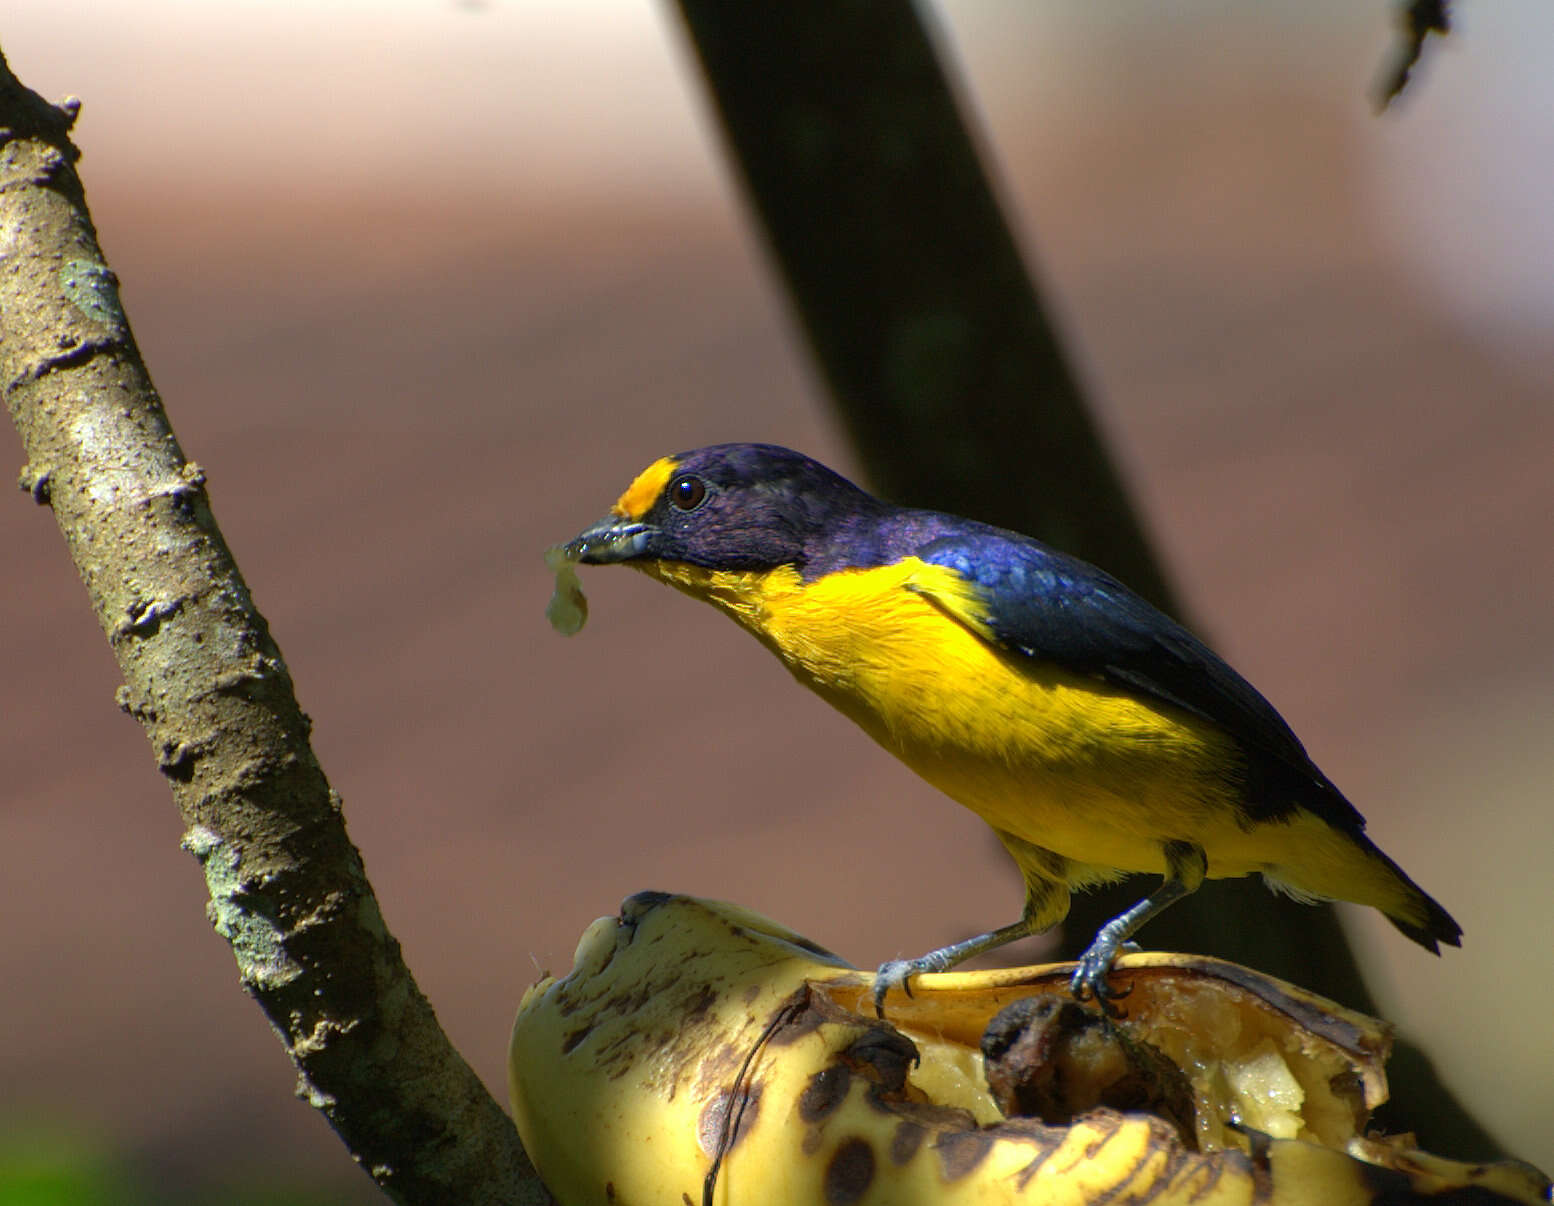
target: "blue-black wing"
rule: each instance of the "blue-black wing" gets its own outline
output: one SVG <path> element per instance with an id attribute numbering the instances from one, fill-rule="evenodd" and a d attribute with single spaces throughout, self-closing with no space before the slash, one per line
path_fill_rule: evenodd
<path id="1" fill-rule="evenodd" d="M 1257 819 L 1269 821 L 1299 803 L 1346 831 L 1363 827 L 1363 818 L 1313 763 L 1287 723 L 1259 692 L 1195 636 L 1103 571 L 1020 535 L 963 520 L 919 527 L 919 535 L 930 537 L 913 550 L 922 561 L 951 569 L 973 584 L 986 612 L 980 619 L 1001 649 L 1014 656 L 1054 665 L 1188 712 L 1215 725 L 1236 740 L 1247 756 L 1248 803 Z"/>

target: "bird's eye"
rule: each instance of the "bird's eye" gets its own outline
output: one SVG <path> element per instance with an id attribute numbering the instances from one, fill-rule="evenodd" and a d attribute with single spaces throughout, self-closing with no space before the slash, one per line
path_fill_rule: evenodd
<path id="1" fill-rule="evenodd" d="M 684 511 L 694 511 L 706 498 L 707 490 L 705 482 L 699 477 L 692 475 L 683 475 L 671 483 L 669 490 L 670 501 L 678 509 Z"/>

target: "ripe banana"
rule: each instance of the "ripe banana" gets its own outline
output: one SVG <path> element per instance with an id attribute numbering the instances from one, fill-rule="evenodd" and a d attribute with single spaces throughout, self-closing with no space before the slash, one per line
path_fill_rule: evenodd
<path id="1" fill-rule="evenodd" d="M 511 1101 L 521 1137 L 557 1202 L 833 1206 L 855 1203 L 1035 1203 L 1082 1206 L 1118 1200 L 1202 1206 L 1258 1201 L 1284 1206 L 1401 1203 L 1455 1190 L 1476 1202 L 1548 1202 L 1549 1182 L 1526 1165 L 1463 1165 L 1410 1150 L 1408 1139 L 1359 1139 L 1369 1110 L 1386 1097 L 1383 1063 L 1391 1041 L 1384 1025 L 1236 965 L 1182 955 L 1128 955 L 1118 961 L 1113 982 L 1128 990 L 1125 1021 L 1114 1027 L 1068 1009 L 1068 966 L 922 976 L 883 1022 L 872 1017 L 872 978 L 793 932 L 735 905 L 643 892 L 584 932 L 569 976 L 543 979 L 523 997 L 513 1031 L 509 1066 Z M 1001 1115 L 988 1076 L 1002 1101 L 1037 1100 L 1044 1120 Z"/>

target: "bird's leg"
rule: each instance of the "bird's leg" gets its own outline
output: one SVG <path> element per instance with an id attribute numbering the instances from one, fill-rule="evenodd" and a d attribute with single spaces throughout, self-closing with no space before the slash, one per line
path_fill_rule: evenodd
<path id="1" fill-rule="evenodd" d="M 908 960 L 892 960 L 881 965 L 877 971 L 873 994 L 877 1016 L 884 1017 L 883 1002 L 886 995 L 892 988 L 899 988 L 910 996 L 910 978 L 919 974 L 943 972 L 968 959 L 1038 932 L 1032 928 L 1028 919 L 1023 917 L 1018 922 L 933 950 L 920 957 Z"/>
<path id="2" fill-rule="evenodd" d="M 889 961 L 878 968 L 873 994 L 877 1016 L 884 1017 L 883 1002 L 890 989 L 898 988 L 910 995 L 910 978 L 919 974 L 945 971 L 966 960 L 1023 938 L 1044 932 L 1061 920 L 1069 908 L 1069 889 L 1061 877 L 1066 865 L 1062 858 L 1002 831 L 995 831 L 1019 864 L 1026 884 L 1026 903 L 1021 919 L 1008 925 L 932 951 L 916 959 Z"/>
<path id="3" fill-rule="evenodd" d="M 1189 842 L 1174 841 L 1165 843 L 1163 848 L 1167 870 L 1161 886 L 1143 900 L 1103 925 L 1080 958 L 1070 983 L 1071 992 L 1080 1002 L 1093 996 L 1109 1013 L 1108 1002 L 1123 994 L 1113 991 L 1107 981 L 1107 976 L 1121 948 L 1142 926 L 1169 906 L 1194 892 L 1201 886 L 1206 873 L 1206 856 L 1201 847 Z"/>

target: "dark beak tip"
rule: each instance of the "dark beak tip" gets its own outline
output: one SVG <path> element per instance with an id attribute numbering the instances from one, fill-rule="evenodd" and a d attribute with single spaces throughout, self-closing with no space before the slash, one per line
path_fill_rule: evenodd
<path id="1" fill-rule="evenodd" d="M 636 558 L 644 552 L 652 529 L 643 523 L 611 517 L 589 527 L 563 547 L 565 555 L 581 564 L 598 565 L 618 563 Z"/>

